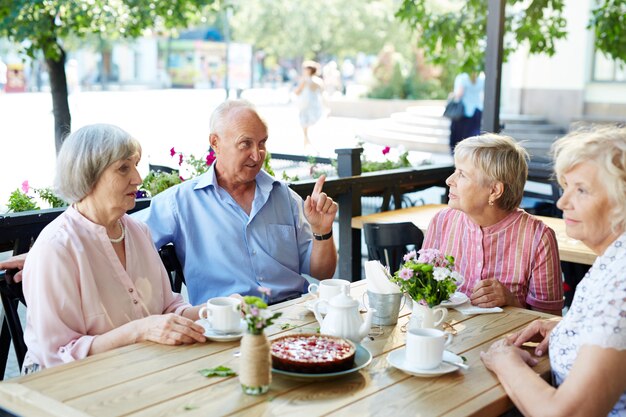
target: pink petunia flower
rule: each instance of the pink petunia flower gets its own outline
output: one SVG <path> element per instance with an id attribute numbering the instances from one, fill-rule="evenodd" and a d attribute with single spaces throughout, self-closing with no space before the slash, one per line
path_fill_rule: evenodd
<path id="1" fill-rule="evenodd" d="M 172 158 L 176 153 L 175 149 L 173 146 L 170 150 L 170 154 Z"/>
<path id="2" fill-rule="evenodd" d="M 269 288 L 260 286 L 259 288 L 258 286 L 258 291 L 262 294 L 269 297 L 271 294 L 271 289 Z"/>
<path id="3" fill-rule="evenodd" d="M 28 193 L 30 188 L 28 180 L 26 180 L 22 183 L 21 188 L 24 194 L 26 194 Z"/>
<path id="4" fill-rule="evenodd" d="M 178 161 L 179 166 L 181 166 L 183 161 L 183 156 L 182 154 L 183 153 L 179 154 L 179 163 Z"/>
<path id="5" fill-rule="evenodd" d="M 382 151 L 383 155 L 387 155 L 390 151 L 390 147 L 388 146 L 386 146 Z"/>
<path id="6" fill-rule="evenodd" d="M 208 166 L 212 165 L 216 158 L 215 152 L 212 149 L 206 157 L 206 165 Z"/>

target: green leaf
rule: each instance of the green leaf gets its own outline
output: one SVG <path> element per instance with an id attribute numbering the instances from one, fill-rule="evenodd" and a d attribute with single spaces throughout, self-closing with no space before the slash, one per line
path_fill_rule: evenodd
<path id="1" fill-rule="evenodd" d="M 225 377 L 237 375 L 233 370 L 227 367 L 223 366 L 217 366 L 219 367 L 203 369 L 198 372 L 205 377 Z"/>

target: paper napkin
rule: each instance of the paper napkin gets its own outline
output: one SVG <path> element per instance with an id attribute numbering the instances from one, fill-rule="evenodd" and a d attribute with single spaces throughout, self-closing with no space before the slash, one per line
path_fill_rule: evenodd
<path id="1" fill-rule="evenodd" d="M 388 271 L 379 261 L 375 260 L 376 261 L 367 261 L 364 267 L 367 284 L 367 289 L 372 292 L 382 294 L 387 294 L 400 293 L 401 291 L 397 285 L 390 280 L 391 277 Z"/>

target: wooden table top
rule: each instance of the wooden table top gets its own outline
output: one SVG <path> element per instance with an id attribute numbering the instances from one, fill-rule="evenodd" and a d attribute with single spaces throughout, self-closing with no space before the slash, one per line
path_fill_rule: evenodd
<path id="1" fill-rule="evenodd" d="M 466 358 L 471 369 L 430 378 L 414 377 L 392 367 L 386 360 L 388 353 L 405 345 L 405 335 L 400 327 L 407 323 L 410 311 L 405 307 L 396 326 L 384 326 L 382 335 L 366 339 L 361 343 L 373 356 L 372 364 L 359 371 L 337 379 L 320 382 L 294 380 L 274 373 L 269 394 L 258 396 L 243 395 L 237 377 L 219 377 L 207 378 L 199 374 L 198 370 L 224 365 L 237 371 L 242 365 L 234 354 L 239 350 L 239 342 L 211 342 L 186 346 L 167 346 L 146 342 L 117 349 L 79 361 L 0 383 L 0 408 L 24 416 L 206 416 L 231 415 L 248 416 L 275 415 L 389 416 L 410 415 L 431 416 L 498 416 L 512 406 L 497 378 L 481 364 L 479 353 L 499 338 L 526 325 L 534 319 L 548 315 L 532 311 L 506 307 L 503 313 L 465 316 L 455 310 L 450 310 L 448 319 L 457 331 L 449 350 Z M 287 333 L 316 331 L 318 324 L 305 306 L 309 296 L 272 306 L 284 315 L 266 331 L 270 338 Z M 545 378 L 549 375 L 549 361 L 544 357 L 534 369 Z M 351 295 L 359 299 L 366 288 L 364 280 L 352 285 Z"/>
<path id="2" fill-rule="evenodd" d="M 362 229 L 364 223 L 385 223 L 412 222 L 425 233 L 431 220 L 437 212 L 448 206 L 446 205 L 433 204 L 383 212 L 369 215 L 354 217 L 352 219 L 352 228 Z M 550 217 L 535 216 L 555 231 L 561 261 L 566 261 L 588 265 L 592 265 L 595 260 L 597 255 L 583 243 L 577 240 L 568 237 L 565 231 L 565 224 L 563 219 Z"/>

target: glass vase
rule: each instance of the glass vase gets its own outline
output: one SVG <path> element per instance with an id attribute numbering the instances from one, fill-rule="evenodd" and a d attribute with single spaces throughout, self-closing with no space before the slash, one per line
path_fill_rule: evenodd
<path id="1" fill-rule="evenodd" d="M 249 395 L 261 395 L 267 393 L 269 389 L 271 381 L 271 363 L 270 344 L 265 334 L 253 334 L 246 332 L 242 339 L 240 349 L 241 354 L 240 358 L 239 379 L 243 392 Z"/>

